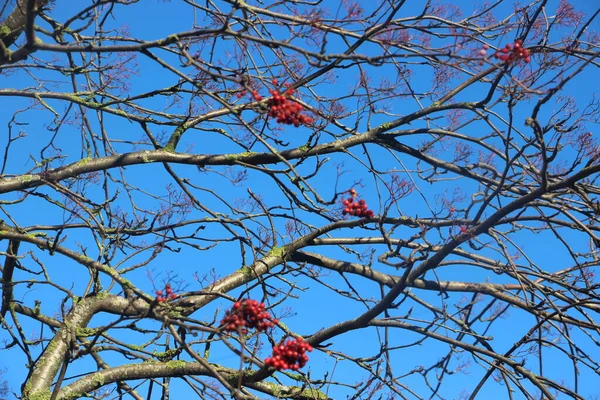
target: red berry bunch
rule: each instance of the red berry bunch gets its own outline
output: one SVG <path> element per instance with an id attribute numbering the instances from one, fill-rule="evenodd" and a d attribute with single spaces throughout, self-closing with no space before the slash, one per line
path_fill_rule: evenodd
<path id="1" fill-rule="evenodd" d="M 164 291 L 162 290 L 156 290 L 156 300 L 158 303 L 162 303 L 168 300 L 172 300 L 176 298 L 177 296 L 173 291 L 171 286 L 168 282 L 165 286 Z"/>
<path id="2" fill-rule="evenodd" d="M 278 370 L 288 369 L 297 370 L 303 367 L 308 360 L 308 356 L 304 353 L 313 351 L 313 347 L 301 338 L 296 338 L 298 339 L 288 341 L 287 343 L 278 345 L 273 348 L 273 356 L 265 359 L 266 364 Z"/>
<path id="3" fill-rule="evenodd" d="M 251 93 L 252 96 L 255 101 L 261 101 L 263 99 L 261 95 L 256 90 L 252 90 Z"/>
<path id="4" fill-rule="evenodd" d="M 255 101 L 260 101 L 262 100 L 262 96 L 259 94 L 257 90 L 251 90 L 250 93 L 252 97 Z M 239 92 L 238 92 L 236 96 L 238 99 L 247 95 L 248 93 L 249 92 L 245 89 L 243 89 Z"/>
<path id="5" fill-rule="evenodd" d="M 357 195 L 356 191 L 352 188 L 349 192 L 351 196 L 343 201 L 343 205 L 345 206 L 344 210 L 342 211 L 342 215 L 349 215 L 356 216 L 360 218 L 370 218 L 374 217 L 374 212 L 371 210 L 369 210 L 365 200 L 356 200 Z"/>
<path id="6" fill-rule="evenodd" d="M 522 40 L 518 39 L 514 41 L 514 45 L 506 44 L 506 46 L 495 53 L 495 57 L 500 60 L 508 62 L 513 62 L 522 59 L 527 63 L 531 62 L 530 54 L 530 50 L 522 47 Z"/>
<path id="7" fill-rule="evenodd" d="M 488 48 L 489 50 L 489 46 L 488 44 L 484 44 L 480 50 L 479 49 L 479 53 L 481 56 L 485 56 L 487 53 Z"/>
<path id="8" fill-rule="evenodd" d="M 264 331 L 274 326 L 279 320 L 272 318 L 270 314 L 266 312 L 264 303 L 259 303 L 258 301 L 250 299 L 246 299 L 234 303 L 232 309 L 227 311 L 225 316 L 221 322 L 225 331 L 236 332 L 240 327 L 243 334 L 247 333 L 248 329 L 256 329 L 259 331 Z"/>
<path id="9" fill-rule="evenodd" d="M 284 92 L 274 89 L 269 90 L 271 97 L 267 101 L 267 105 L 269 109 L 268 114 L 271 118 L 276 118 L 277 123 L 292 125 L 298 127 L 302 124 L 311 124 L 313 119 L 301 113 L 303 109 L 302 105 L 290 99 L 296 90 L 292 88 L 288 88 Z"/>

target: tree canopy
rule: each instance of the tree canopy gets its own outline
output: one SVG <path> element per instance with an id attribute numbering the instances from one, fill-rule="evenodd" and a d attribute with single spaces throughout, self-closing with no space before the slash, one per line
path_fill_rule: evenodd
<path id="1" fill-rule="evenodd" d="M 113 398 L 294 399 L 596 398 L 600 368 L 600 286 L 595 276 L 600 264 L 600 208 L 597 76 L 599 64 L 598 5 L 588 2 L 548 0 L 473 2 L 384 0 L 373 1 L 225 0 L 142 1 L 130 0 L 5 0 L 0 11 L 0 150 L 1 328 L 3 371 L 0 395 L 37 399 Z"/>

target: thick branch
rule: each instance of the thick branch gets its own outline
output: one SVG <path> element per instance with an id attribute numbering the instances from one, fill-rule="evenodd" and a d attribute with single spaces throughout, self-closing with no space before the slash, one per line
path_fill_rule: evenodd
<path id="1" fill-rule="evenodd" d="M 201 363 L 173 360 L 165 363 L 153 362 L 124 365 L 91 374 L 64 388 L 59 392 L 58 400 L 69 400 L 79 398 L 92 391 L 100 388 L 108 384 L 123 380 L 132 380 L 165 377 L 181 377 L 189 375 L 200 375 L 211 376 L 210 372 Z M 249 388 L 280 398 L 285 398 L 303 400 L 328 399 L 321 391 L 291 386 L 280 385 L 271 383 L 256 382 L 245 385 Z M 233 384 L 237 383 L 239 371 L 219 366 L 215 366 L 218 372 Z"/>
<path id="2" fill-rule="evenodd" d="M 591 329 L 596 329 L 597 325 L 584 321 L 579 320 L 567 315 L 558 315 L 534 309 L 534 305 L 522 301 L 506 293 L 512 290 L 521 291 L 524 286 L 518 285 L 465 282 L 443 281 L 432 281 L 418 278 L 407 284 L 407 287 L 437 291 L 441 293 L 448 292 L 464 292 L 485 294 L 526 311 L 544 319 L 557 321 Z M 296 252 L 288 260 L 296 262 L 305 262 L 342 273 L 350 273 L 362 276 L 373 281 L 391 288 L 400 281 L 401 277 L 382 273 L 364 265 L 336 260 L 318 254 L 306 252 Z M 595 304 L 590 304 L 590 308 L 594 308 Z M 569 299 L 560 298 L 565 302 Z"/>
<path id="3" fill-rule="evenodd" d="M 34 15 L 39 8 L 47 4 L 49 0 L 18 0 L 14 9 L 4 22 L 0 26 L 0 38 L 2 42 L 2 51 L 0 51 L 0 64 L 17 61 L 25 58 L 31 51 L 31 49 L 20 49 L 23 54 L 16 57 L 13 56 L 8 49 L 17 39 L 26 28 L 29 30 L 28 35 L 28 45 L 32 44 L 33 36 L 33 21 Z"/>

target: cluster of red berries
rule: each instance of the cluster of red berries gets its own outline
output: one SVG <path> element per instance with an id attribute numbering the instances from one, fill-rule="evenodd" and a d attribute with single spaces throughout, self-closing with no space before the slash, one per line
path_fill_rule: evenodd
<path id="1" fill-rule="evenodd" d="M 232 309 L 228 310 L 221 322 L 225 331 L 236 332 L 240 327 L 242 333 L 246 334 L 249 329 L 256 329 L 259 331 L 264 331 L 275 326 L 278 322 L 278 320 L 271 317 L 269 313 L 265 311 L 265 305 L 255 300 L 250 299 L 234 302 Z"/>
<path id="2" fill-rule="evenodd" d="M 168 282 L 165 286 L 164 291 L 162 290 L 157 290 L 156 293 L 156 300 L 158 303 L 162 303 L 168 300 L 172 300 L 176 298 L 177 296 L 173 291 L 171 286 Z"/>
<path id="3" fill-rule="evenodd" d="M 287 343 L 278 345 L 273 348 L 273 356 L 265 359 L 266 364 L 278 370 L 288 369 L 297 370 L 303 367 L 309 359 L 306 353 L 312 351 L 313 347 L 301 338 L 298 338 L 294 340 L 289 340 Z"/>
<path id="4" fill-rule="evenodd" d="M 522 47 L 522 40 L 518 39 L 514 41 L 514 45 L 508 44 L 503 48 L 496 52 L 494 56 L 498 59 L 503 61 L 510 62 L 508 63 L 523 59 L 527 63 L 531 62 L 530 54 L 530 50 Z"/>
<path id="5" fill-rule="evenodd" d="M 248 329 L 256 329 L 259 331 L 264 331 L 275 326 L 279 322 L 265 311 L 265 304 L 248 298 L 234 303 L 231 309 L 227 311 L 225 316 L 221 322 L 225 331 L 231 332 L 240 331 L 244 334 L 248 333 Z M 273 348 L 273 356 L 265 359 L 266 364 L 278 370 L 288 369 L 297 370 L 305 366 L 308 360 L 307 351 L 312 351 L 313 347 L 301 338 L 297 338 L 284 344 L 283 342 Z"/>
<path id="6" fill-rule="evenodd" d="M 271 97 L 267 101 L 268 111 L 268 115 L 273 118 L 276 118 L 277 123 L 292 125 L 298 127 L 302 124 L 311 124 L 313 119 L 301 113 L 303 109 L 302 105 L 290 99 L 296 90 L 292 88 L 287 88 L 284 92 L 274 89 L 269 90 Z M 284 85 L 289 87 L 289 84 Z"/>
<path id="7" fill-rule="evenodd" d="M 349 192 L 352 197 L 343 200 L 344 210 L 342 211 L 342 215 L 349 215 L 356 216 L 360 218 L 370 218 L 374 217 L 374 212 L 371 210 L 369 210 L 365 200 L 356 200 L 357 194 L 354 188 L 349 191 Z"/>
<path id="8" fill-rule="evenodd" d="M 256 90 L 252 90 L 250 93 L 255 101 L 260 101 L 263 99 L 261 95 Z M 240 98 L 247 95 L 248 93 L 249 92 L 245 89 L 244 89 L 237 93 L 237 98 Z"/>
<path id="9" fill-rule="evenodd" d="M 295 93 L 295 89 L 289 87 L 289 83 L 283 84 L 286 88 L 283 92 L 276 89 L 268 90 L 272 97 L 268 99 L 266 104 L 268 108 L 268 116 L 276 119 L 277 123 L 292 125 L 298 127 L 302 124 L 308 125 L 313 123 L 314 119 L 302 114 L 303 109 L 302 105 L 292 100 L 291 96 Z M 251 90 L 250 94 L 255 101 L 261 101 L 264 99 L 257 90 Z M 235 95 L 239 98 L 246 96 L 248 93 L 248 89 L 243 89 Z M 277 79 L 273 79 L 271 83 L 276 86 L 280 84 Z"/>

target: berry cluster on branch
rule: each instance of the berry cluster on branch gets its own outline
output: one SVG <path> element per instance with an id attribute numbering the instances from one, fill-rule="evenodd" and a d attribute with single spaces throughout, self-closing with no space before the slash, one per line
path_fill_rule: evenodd
<path id="1" fill-rule="evenodd" d="M 255 329 L 259 331 L 264 331 L 276 325 L 278 320 L 271 317 L 269 313 L 265 311 L 265 304 L 251 299 L 246 299 L 234 303 L 232 309 L 228 310 L 221 322 L 225 331 L 234 332 L 240 329 L 243 334 L 247 333 L 248 329 Z"/>
<path id="2" fill-rule="evenodd" d="M 288 369 L 297 370 L 303 367 L 309 359 L 305 352 L 311 352 L 314 348 L 300 337 L 278 345 L 273 348 L 273 356 L 265 359 L 266 364 L 278 370 Z"/>
<path id="3" fill-rule="evenodd" d="M 295 93 L 295 89 L 291 88 L 287 88 L 284 92 L 274 89 L 269 90 L 271 97 L 267 101 L 267 105 L 269 109 L 267 114 L 272 118 L 276 118 L 276 122 L 289 125 L 293 125 L 298 128 L 301 124 L 309 125 L 313 122 L 312 118 L 302 114 L 303 109 L 302 105 L 292 100 L 291 96 Z"/>
<path id="4" fill-rule="evenodd" d="M 162 290 L 156 290 L 156 300 L 158 303 L 162 303 L 167 301 L 168 300 L 172 300 L 176 298 L 177 298 L 177 296 L 173 291 L 171 286 L 169 283 L 165 284 L 164 291 Z"/>
<path id="5" fill-rule="evenodd" d="M 255 329 L 258 331 L 264 331 L 274 326 L 278 323 L 277 319 L 271 317 L 269 313 L 265 311 L 265 304 L 248 298 L 234 303 L 231 309 L 227 311 L 225 316 L 221 322 L 224 331 L 247 333 L 249 329 Z M 288 369 L 297 370 L 305 366 L 308 360 L 307 351 L 312 351 L 313 347 L 300 338 L 274 346 L 272 356 L 265 359 L 266 364 L 278 370 Z"/>
<path id="6" fill-rule="evenodd" d="M 527 63 L 531 62 L 530 54 L 530 50 L 522 47 L 522 40 L 516 39 L 513 45 L 507 43 L 506 46 L 495 53 L 495 58 L 509 63 L 523 59 Z"/>
<path id="7" fill-rule="evenodd" d="M 275 118 L 277 123 L 291 125 L 298 127 L 301 125 L 309 125 L 314 122 L 313 118 L 303 114 L 304 107 L 292 98 L 293 94 L 295 93 L 295 89 L 290 87 L 290 83 L 285 83 L 286 90 L 274 89 L 269 89 L 270 96 L 266 102 L 267 109 L 267 115 L 272 118 Z M 261 101 L 264 99 L 257 90 L 251 90 L 250 94 L 254 101 Z M 245 97 L 248 93 L 248 89 L 243 89 L 237 93 L 237 98 Z M 277 87 L 280 83 L 274 78 L 271 83 Z"/>
<path id="8" fill-rule="evenodd" d="M 361 199 L 359 200 L 355 197 L 357 197 L 357 193 L 355 189 L 351 189 L 348 193 L 352 196 L 343 200 L 344 210 L 342 211 L 342 215 L 348 215 L 355 216 L 361 218 L 370 218 L 374 217 L 374 212 L 371 210 L 369 210 L 365 200 Z"/>

